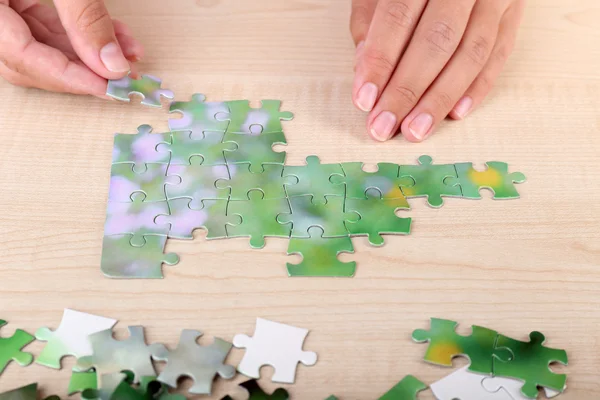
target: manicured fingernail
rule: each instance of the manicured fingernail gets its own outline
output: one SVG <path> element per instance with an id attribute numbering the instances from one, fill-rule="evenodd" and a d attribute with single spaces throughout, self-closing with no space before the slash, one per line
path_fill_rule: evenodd
<path id="1" fill-rule="evenodd" d="M 456 115 L 461 119 L 466 117 L 471 110 L 473 103 L 473 99 L 469 96 L 465 96 L 460 99 L 460 100 L 455 106 L 453 110 Z"/>
<path id="2" fill-rule="evenodd" d="M 389 139 L 393 133 L 393 130 L 395 126 L 397 121 L 397 117 L 393 113 L 388 111 L 384 111 L 378 115 L 371 125 L 371 135 L 376 139 L 380 141 L 385 141 Z"/>
<path id="3" fill-rule="evenodd" d="M 377 98 L 378 90 L 377 86 L 374 83 L 366 82 L 360 89 L 357 94 L 357 98 L 356 102 L 358 107 L 363 111 L 367 112 L 371 111 L 374 105 Z"/>
<path id="4" fill-rule="evenodd" d="M 413 119 L 409 126 L 410 133 L 418 140 L 423 140 L 430 130 L 433 124 L 433 118 L 430 114 L 426 113 L 420 113 L 417 117 Z"/>
<path id="5" fill-rule="evenodd" d="M 100 51 L 100 58 L 102 62 L 107 69 L 112 72 L 127 72 L 131 69 L 129 63 L 123 54 L 120 47 L 116 43 L 112 42 L 104 46 Z"/>

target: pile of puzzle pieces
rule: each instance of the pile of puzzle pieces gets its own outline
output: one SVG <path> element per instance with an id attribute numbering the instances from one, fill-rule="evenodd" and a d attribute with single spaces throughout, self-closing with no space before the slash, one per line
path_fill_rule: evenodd
<path id="1" fill-rule="evenodd" d="M 189 102 L 171 102 L 169 112 L 182 114 L 182 118 L 169 119 L 170 132 L 154 133 L 149 125 L 140 125 L 137 134 L 115 134 L 109 195 L 102 253 L 101 269 L 106 276 L 113 278 L 162 278 L 162 262 L 173 266 L 179 259 L 176 254 L 163 254 L 167 238 L 192 239 L 192 231 L 200 227 L 207 231 L 207 239 L 249 237 L 252 248 L 263 248 L 266 237 L 289 238 L 288 254 L 299 254 L 303 258 L 299 264 L 287 264 L 289 276 L 353 276 L 356 268 L 355 262 L 342 262 L 336 257 L 343 252 L 353 253 L 352 236 L 366 236 L 373 246 L 384 244 L 382 234 L 410 234 L 411 219 L 397 217 L 396 211 L 410 209 L 407 199 L 424 196 L 431 207 L 442 207 L 444 197 L 481 198 L 479 191 L 483 188 L 492 189 L 495 199 L 512 199 L 520 197 L 514 185 L 525 181 L 523 173 L 510 172 L 505 162 L 488 162 L 486 171 L 476 171 L 471 163 L 435 165 L 429 156 L 420 156 L 418 165 L 379 164 L 376 172 L 365 172 L 361 162 L 321 164 L 317 156 L 306 157 L 306 165 L 294 166 L 285 165 L 285 152 L 276 152 L 272 146 L 287 144 L 280 121 L 292 119 L 292 113 L 280 111 L 280 100 L 263 100 L 259 109 L 251 108 L 249 101 L 206 102 L 203 95 L 196 93 Z M 130 78 L 109 82 L 107 94 L 128 102 L 130 93 L 142 95 L 144 104 L 160 106 L 160 96 L 174 97 L 172 92 L 160 88 L 160 80 L 143 75 L 138 81 Z"/>

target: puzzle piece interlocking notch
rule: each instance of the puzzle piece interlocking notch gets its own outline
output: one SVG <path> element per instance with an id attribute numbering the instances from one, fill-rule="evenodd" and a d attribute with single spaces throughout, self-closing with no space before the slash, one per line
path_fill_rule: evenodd
<path id="1" fill-rule="evenodd" d="M 277 100 L 266 99 L 261 101 L 261 108 L 251 108 L 249 100 L 235 100 L 226 102 L 229 109 L 229 113 L 217 114 L 216 119 L 222 121 L 229 121 L 226 132 L 231 133 L 257 135 L 280 132 L 283 132 L 281 121 L 285 120 L 287 121 L 293 119 L 293 113 L 286 111 L 280 111 L 281 101 Z"/>
<path id="2" fill-rule="evenodd" d="M 138 79 L 134 79 L 129 75 L 117 80 L 109 80 L 107 86 L 106 95 L 121 101 L 130 102 L 130 95 L 138 95 L 142 97 L 141 104 L 156 107 L 162 107 L 161 98 L 174 99 L 174 94 L 171 90 L 161 88 L 162 81 L 158 78 L 151 75 L 143 75 Z"/>
<path id="3" fill-rule="evenodd" d="M 515 199 L 520 197 L 515 187 L 515 183 L 522 183 L 526 181 L 525 175 L 520 172 L 508 173 L 508 164 L 504 162 L 490 161 L 486 163 L 486 169 L 482 171 L 474 169 L 472 163 L 456 163 L 455 166 L 457 173 L 457 177 L 449 177 L 444 180 L 445 184 L 461 188 L 462 197 L 469 199 L 481 199 L 480 191 L 483 189 L 491 190 L 494 195 L 493 199 Z"/>
<path id="4" fill-rule="evenodd" d="M 283 177 L 293 177 L 298 181 L 294 184 L 286 184 L 285 186 L 288 197 L 312 196 L 312 203 L 323 204 L 327 202 L 326 197 L 331 197 L 336 196 L 341 197 L 345 197 L 345 185 L 338 180 L 345 177 L 341 164 L 321 164 L 319 157 L 312 155 L 307 156 L 305 165 L 299 166 L 284 166 Z M 334 178 L 337 176 L 341 178 Z"/>
<path id="5" fill-rule="evenodd" d="M 496 377 L 486 377 L 482 382 L 482 386 L 488 391 L 492 393 L 503 391 L 508 393 L 510 397 L 508 400 L 529 400 L 529 397 L 524 396 L 521 391 L 524 383 L 523 381 L 518 379 L 495 376 Z M 566 389 L 566 385 L 562 391 L 556 391 L 546 387 L 543 388 L 546 398 L 550 399 L 559 395 Z"/>
<path id="6" fill-rule="evenodd" d="M 61 359 L 66 356 L 73 356 L 77 358 L 92 355 L 93 350 L 88 340 L 88 335 L 111 328 L 116 324 L 117 320 L 77 311 L 70 309 L 64 309 L 62 319 L 58 328 L 54 331 L 44 327 L 38 329 L 35 334 L 36 340 L 48 342 L 36 359 L 36 363 L 50 368 L 61 369 Z"/>
<path id="7" fill-rule="evenodd" d="M 22 366 L 26 366 L 32 363 L 33 359 L 33 354 L 21 351 L 24 347 L 35 340 L 35 337 L 21 329 L 16 329 L 12 336 L 8 337 L 0 337 L 0 374 L 2 373 L 10 361 L 14 361 Z M 7 324 L 7 321 L 0 319 L 0 329 Z"/>
<path id="8" fill-rule="evenodd" d="M 253 338 L 243 334 L 235 335 L 233 343 L 235 347 L 247 349 L 237 368 L 239 372 L 249 377 L 256 379 L 260 378 L 260 368 L 265 365 L 271 365 L 275 370 L 272 378 L 272 382 L 289 383 L 294 383 L 296 370 L 298 362 L 311 367 L 317 362 L 317 356 L 314 352 L 302 350 L 303 343 L 309 331 L 305 329 L 267 320 L 262 318 L 257 318 Z"/>
<path id="9" fill-rule="evenodd" d="M 399 382 L 393 387 L 389 391 L 379 398 L 379 400 L 417 400 L 418 393 L 423 390 L 427 389 L 427 385 L 422 382 L 415 377 L 411 375 L 407 375 Z"/>
<path id="10" fill-rule="evenodd" d="M 205 346 L 199 346 L 196 341 L 203 333 L 199 331 L 186 329 L 181 332 L 179 343 L 176 349 L 171 351 L 166 349 L 153 355 L 153 359 L 167 362 L 166 366 L 158 377 L 159 381 L 171 387 L 177 387 L 177 381 L 182 376 L 188 376 L 194 380 L 194 385 L 188 389 L 190 393 L 211 395 L 212 383 L 218 373 L 221 378 L 228 379 L 234 378 L 235 372 L 235 367 L 223 364 L 233 344 L 216 337 L 212 344 Z"/>
<path id="11" fill-rule="evenodd" d="M 554 373 L 549 366 L 554 363 L 560 363 L 568 366 L 568 358 L 566 350 L 544 347 L 545 337 L 541 332 L 535 331 L 529 334 L 530 341 L 526 342 L 499 335 L 496 342 L 496 349 L 508 351 L 511 357 L 496 356 L 493 361 L 494 374 L 497 376 L 514 378 L 525 381 L 520 393 L 529 398 L 536 398 L 538 394 L 538 386 L 561 392 L 566 388 L 566 375 Z"/>
<path id="12" fill-rule="evenodd" d="M 178 130 L 189 130 L 195 135 L 205 132 L 225 132 L 228 125 L 228 121 L 220 121 L 215 117 L 219 114 L 229 114 L 229 107 L 226 102 L 206 102 L 206 97 L 200 93 L 192 94 L 191 100 L 186 102 L 176 101 L 170 103 L 169 113 L 181 113 L 182 118 L 169 118 L 169 129 L 173 131 Z"/>
<path id="13" fill-rule="evenodd" d="M 405 197 L 400 188 L 400 184 L 406 182 L 399 179 L 399 165 L 391 163 L 378 163 L 376 172 L 366 172 L 364 169 L 365 164 L 361 162 L 347 162 L 341 164 L 343 175 L 336 174 L 331 175 L 329 179 L 331 183 L 339 185 L 345 185 L 345 197 L 352 199 L 364 199 L 368 198 L 367 191 L 377 190 L 381 198 L 394 199 L 404 199 Z"/>
<path id="14" fill-rule="evenodd" d="M 258 136 L 230 133 L 226 133 L 223 140 L 223 144 L 228 144 L 232 147 L 235 146 L 234 150 L 224 149 L 223 154 L 228 165 L 243 164 L 250 164 L 249 168 L 252 173 L 260 173 L 264 171 L 264 165 L 274 164 L 281 165 L 285 165 L 286 151 L 278 152 L 272 149 L 274 145 L 287 145 L 287 141 L 283 132 L 271 132 L 269 133 L 262 133 Z"/>

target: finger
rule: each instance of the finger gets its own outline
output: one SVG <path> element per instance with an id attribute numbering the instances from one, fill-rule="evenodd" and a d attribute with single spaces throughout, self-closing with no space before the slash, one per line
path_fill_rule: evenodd
<path id="1" fill-rule="evenodd" d="M 392 137 L 398 130 L 400 123 L 414 107 L 427 89 L 441 72 L 456 50 L 465 31 L 476 0 L 430 0 L 416 29 L 413 37 L 397 68 L 372 112 L 369 114 L 367 124 L 369 132 L 374 139 L 384 141 Z"/>
<path id="2" fill-rule="evenodd" d="M 443 70 L 415 107 L 403 121 L 401 125 L 401 132 L 406 139 L 413 142 L 420 142 L 433 132 L 440 121 L 444 120 L 449 113 L 476 78 L 489 58 L 497 37 L 499 24 L 508 2 L 495 0 L 479 0 L 472 11 L 470 20 L 461 43 L 456 52 Z"/>
<path id="3" fill-rule="evenodd" d="M 525 0 L 520 0 L 509 8 L 502 18 L 497 40 L 493 49 L 490 57 L 483 69 L 461 99 L 457 103 L 449 114 L 452 119 L 462 119 L 481 104 L 492 89 L 495 82 L 502 71 L 514 47 L 525 4 Z"/>
<path id="4" fill-rule="evenodd" d="M 0 20 L 4 22 L 0 27 L 0 59 L 6 68 L 29 79 L 30 85 L 36 87 L 47 90 L 80 94 L 103 94 L 106 87 L 106 80 L 98 76 L 88 68 L 70 60 L 60 51 L 38 42 L 33 37 L 26 23 L 15 11 L 7 7 L 0 7 Z"/>
<path id="5" fill-rule="evenodd" d="M 350 30 L 355 46 L 357 46 L 365 40 L 378 0 L 352 0 L 352 6 L 350 22 Z"/>
<path id="6" fill-rule="evenodd" d="M 380 0 L 377 4 L 365 41 L 356 64 L 356 71 L 353 88 L 353 100 L 356 107 L 366 112 L 371 111 L 379 96 L 391 77 L 403 52 L 408 44 L 428 0 Z"/>
<path id="7" fill-rule="evenodd" d="M 54 0 L 60 18 L 70 39 L 74 49 L 84 63 L 97 74 L 107 79 L 115 79 L 123 77 L 130 69 L 129 61 L 125 57 L 117 39 L 114 29 L 113 22 L 102 0 Z"/>
<path id="8" fill-rule="evenodd" d="M 15 72 L 7 67 L 1 60 L 0 62 L 0 77 L 4 78 L 8 82 L 13 85 L 27 88 L 32 86 L 30 79 L 20 74 Z M 1 0 L 0 1 L 0 5 L 3 4 Z"/>

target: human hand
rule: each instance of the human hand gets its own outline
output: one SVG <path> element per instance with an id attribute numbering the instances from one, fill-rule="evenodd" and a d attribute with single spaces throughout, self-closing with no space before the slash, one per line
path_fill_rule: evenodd
<path id="1" fill-rule="evenodd" d="M 420 142 L 429 136 L 440 122 L 448 116 L 454 119 L 463 119 L 486 97 L 512 51 L 526 0 L 352 0 L 351 33 L 357 46 L 353 92 L 353 101 L 358 108 L 368 113 L 367 128 L 372 138 L 382 141 L 388 140 L 400 131 L 408 141 Z"/>
<path id="2" fill-rule="evenodd" d="M 0 76 L 16 86 L 33 87 L 51 91 L 93 95 L 104 98 L 108 79 L 118 79 L 126 75 L 131 68 L 129 63 L 139 60 L 143 55 L 143 47 L 132 35 L 129 29 L 124 23 L 110 18 L 102 0 L 54 0 L 56 8 L 42 4 L 37 0 L 0 0 Z"/>

